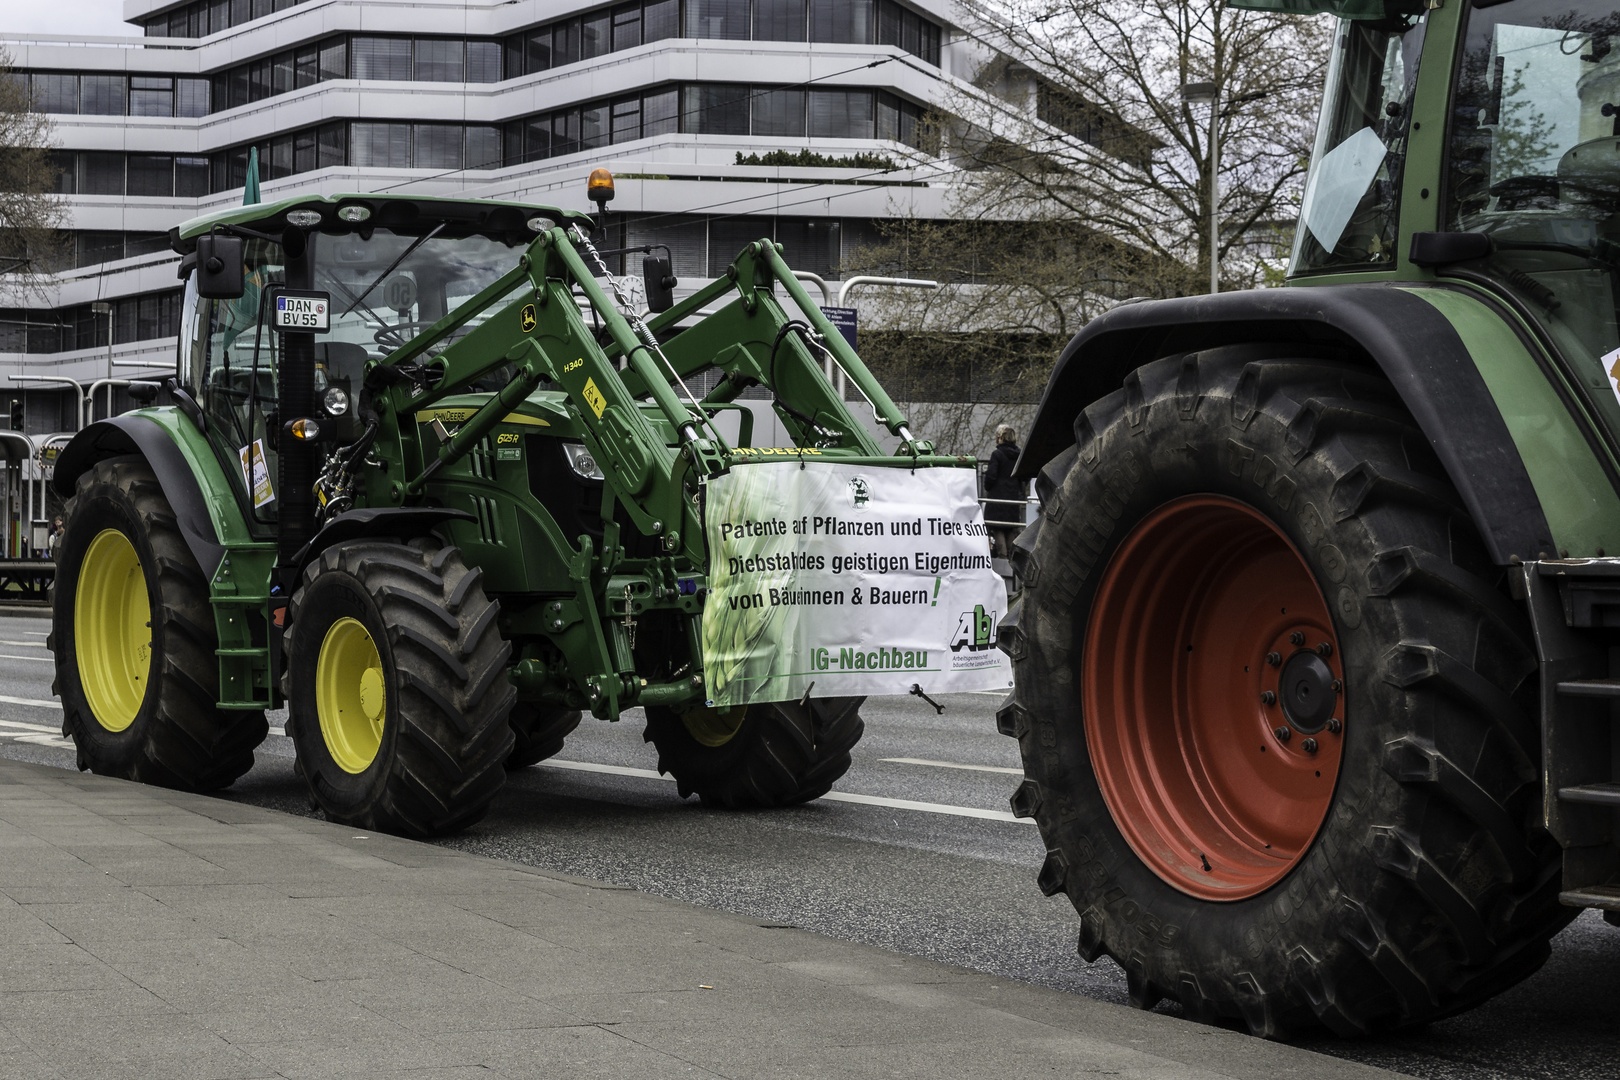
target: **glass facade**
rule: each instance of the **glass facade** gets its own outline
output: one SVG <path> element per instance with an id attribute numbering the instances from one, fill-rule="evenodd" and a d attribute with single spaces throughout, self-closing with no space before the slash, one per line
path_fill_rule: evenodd
<path id="1" fill-rule="evenodd" d="M 18 73 L 28 79 L 35 109 L 43 113 L 73 115 L 122 115 L 168 117 L 197 117 L 209 113 L 209 79 L 163 75 L 81 74 L 65 72 L 34 71 Z"/>

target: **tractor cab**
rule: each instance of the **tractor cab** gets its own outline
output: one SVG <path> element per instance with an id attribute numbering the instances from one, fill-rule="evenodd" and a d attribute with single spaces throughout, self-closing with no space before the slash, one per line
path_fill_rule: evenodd
<path id="1" fill-rule="evenodd" d="M 333 445 L 353 443 L 364 432 L 367 407 L 360 389 L 366 363 L 382 359 L 508 272 L 537 234 L 568 216 L 556 209 L 482 202 L 468 203 L 372 195 L 341 195 L 246 207 L 189 221 L 176 230 L 174 245 L 188 257 L 177 385 L 195 405 L 214 448 L 255 523 L 272 527 L 278 515 L 278 456 L 281 444 L 283 335 L 275 326 L 275 308 L 284 290 L 325 294 L 327 328 L 313 338 L 312 415 L 320 441 Z M 483 323 L 482 314 L 434 345 L 422 359 L 427 361 Z M 288 280 L 288 246 L 305 248 L 297 262 L 304 281 Z M 199 241 L 209 258 L 198 259 Z"/>

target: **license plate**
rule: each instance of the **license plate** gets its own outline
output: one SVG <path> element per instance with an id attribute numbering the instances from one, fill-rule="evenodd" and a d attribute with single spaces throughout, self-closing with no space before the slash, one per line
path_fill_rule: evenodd
<path id="1" fill-rule="evenodd" d="M 276 297 L 274 329 L 285 331 L 324 332 L 329 330 L 329 317 L 330 301 L 326 295 L 296 295 L 281 294 Z"/>

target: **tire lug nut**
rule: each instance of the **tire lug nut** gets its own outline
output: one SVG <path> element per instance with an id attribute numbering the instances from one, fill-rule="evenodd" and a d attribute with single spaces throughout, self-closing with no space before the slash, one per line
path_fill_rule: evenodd
<path id="1" fill-rule="evenodd" d="M 1305 640 L 1304 632 L 1296 630 L 1290 634 L 1290 643 L 1296 646 L 1300 646 L 1304 644 Z"/>
<path id="2" fill-rule="evenodd" d="M 1323 642 L 1316 646 L 1315 652 L 1319 655 L 1325 657 L 1330 656 L 1333 651 L 1331 643 Z"/>
<path id="3" fill-rule="evenodd" d="M 1327 723 L 1327 730 L 1337 735 L 1342 729 L 1342 722 L 1337 718 L 1331 718 Z"/>
<path id="4" fill-rule="evenodd" d="M 1275 667 L 1280 665 L 1282 660 L 1281 656 L 1279 652 L 1272 651 L 1266 654 L 1266 662 L 1271 666 Z"/>
<path id="5" fill-rule="evenodd" d="M 1317 740 L 1313 738 L 1305 738 L 1302 743 L 1302 749 L 1309 753 L 1315 753 L 1318 748 Z"/>
<path id="6" fill-rule="evenodd" d="M 1267 690 L 1261 693 L 1261 699 L 1263 704 L 1269 706 L 1274 705 L 1277 697 L 1273 691 Z"/>
<path id="7" fill-rule="evenodd" d="M 1334 679 L 1331 684 L 1332 690 L 1336 693 L 1342 692 L 1343 688 L 1342 680 Z"/>
<path id="8" fill-rule="evenodd" d="M 1286 742 L 1290 740 L 1292 732 L 1290 728 L 1286 726 L 1280 726 L 1273 731 L 1275 736 L 1279 741 Z"/>

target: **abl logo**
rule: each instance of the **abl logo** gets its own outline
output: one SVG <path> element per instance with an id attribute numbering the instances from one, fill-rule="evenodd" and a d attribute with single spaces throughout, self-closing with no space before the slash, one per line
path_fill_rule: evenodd
<path id="1" fill-rule="evenodd" d="M 994 646 L 996 638 L 997 611 L 986 611 L 983 605 L 976 605 L 972 611 L 961 613 L 957 629 L 950 642 L 951 652 L 958 652 L 965 647 L 972 652 L 982 651 Z"/>

